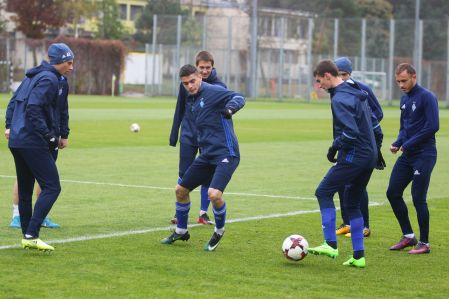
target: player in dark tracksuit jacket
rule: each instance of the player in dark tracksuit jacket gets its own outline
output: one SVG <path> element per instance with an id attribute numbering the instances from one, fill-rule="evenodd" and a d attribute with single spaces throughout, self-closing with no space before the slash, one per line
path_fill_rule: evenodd
<path id="1" fill-rule="evenodd" d="M 60 134 L 68 134 L 68 126 L 60 126 L 64 119 L 68 119 L 68 111 L 63 111 L 59 105 L 66 107 L 66 103 L 60 103 L 59 98 L 63 93 L 65 84 L 63 76 L 73 70 L 73 53 L 67 45 L 60 43 L 49 46 L 48 53 L 50 63 L 43 61 L 39 66 L 28 71 L 26 77 L 8 105 L 6 118 L 9 125 L 9 140 L 8 144 L 14 158 L 19 190 L 19 210 L 21 217 L 21 223 L 23 235 L 22 246 L 26 248 L 45 250 L 54 250 L 54 248 L 39 239 L 40 226 L 56 200 L 61 190 L 58 171 L 55 162 L 56 152 L 61 144 L 60 137 L 67 137 Z M 36 203 L 33 212 L 32 205 L 32 196 L 35 179 L 39 184 L 42 190 Z"/>
<path id="2" fill-rule="evenodd" d="M 168 245 L 178 240 L 188 240 L 190 236 L 187 229 L 188 214 L 190 209 L 190 200 L 189 193 L 198 186 L 204 184 L 209 185 L 208 194 L 213 206 L 213 211 L 215 218 L 215 231 L 204 249 L 208 251 L 214 251 L 223 235 L 226 216 L 226 205 L 222 196 L 224 191 L 239 163 L 240 157 L 238 142 L 233 128 L 232 115 L 244 106 L 245 100 L 241 94 L 225 89 L 221 86 L 213 85 L 201 81 L 201 77 L 195 67 L 191 65 L 185 65 L 180 70 L 180 77 L 184 87 L 189 91 L 188 101 L 193 102 L 191 107 L 197 133 L 197 138 L 200 154 L 190 166 L 182 178 L 181 182 L 176 186 L 176 215 L 178 222 L 174 233 L 160 242 Z"/>
<path id="3" fill-rule="evenodd" d="M 367 102 L 373 115 L 376 119 L 375 122 L 380 123 L 383 118 L 383 112 L 378 100 L 370 87 L 359 81 L 352 79 L 350 76 L 353 70 L 352 67 L 352 63 L 350 59 L 346 57 L 340 57 L 334 61 L 338 69 L 340 75 L 342 79 L 351 85 L 356 85 L 367 94 Z M 344 206 L 344 192 L 345 187 L 338 191 L 340 201 L 341 215 L 344 223 L 337 228 L 337 234 L 345 234 L 350 237 L 350 233 L 349 217 L 345 207 Z M 360 206 L 364 221 L 364 236 L 368 237 L 371 233 L 369 222 L 368 195 L 367 191 L 365 188 Z M 379 151 L 378 164 L 375 168 L 379 169 L 383 169 L 385 165 L 380 149 L 382 140 L 378 140 Z"/>
<path id="4" fill-rule="evenodd" d="M 59 149 L 62 149 L 66 147 L 68 143 L 68 136 L 70 131 L 69 126 L 68 101 L 69 86 L 66 77 L 60 74 L 59 81 L 58 104 L 59 114 L 55 114 L 54 116 L 60 118 L 53 120 L 55 124 L 59 123 L 59 127 L 55 131 L 55 136 L 60 136 L 60 142 Z M 17 181 L 14 184 L 12 198 L 13 196 L 13 215 L 10 227 L 15 228 L 21 228 L 20 214 L 17 210 L 19 201 Z M 10 101 L 6 114 L 5 129 L 6 127 L 5 135 L 7 139 L 9 139 L 12 114 L 15 105 L 15 101 Z M 54 228 L 58 228 L 61 226 L 53 222 L 50 218 L 46 217 L 42 224 L 43 227 Z M 34 73 L 39 73 L 42 67 L 32 69 L 29 73 L 29 77 Z M 52 151 L 52 155 L 56 161 L 58 154 L 59 151 Z M 39 186 L 36 190 L 36 196 L 40 195 L 40 189 Z"/>
<path id="5" fill-rule="evenodd" d="M 409 64 L 404 63 L 398 66 L 395 73 L 398 85 L 405 94 L 401 98 L 400 105 L 401 113 L 399 134 L 396 141 L 390 147 L 390 152 L 395 153 L 401 150 L 402 154 L 397 160 L 392 170 L 387 193 L 387 197 L 401 228 L 403 236 L 399 243 L 392 246 L 389 250 L 400 250 L 409 246 L 418 245 L 408 253 L 413 254 L 430 253 L 429 236 L 429 213 L 426 198 L 432 172 L 437 159 L 437 154 L 435 134 L 439 129 L 439 115 L 437 98 L 429 91 L 416 83 L 416 70 Z M 414 206 L 416 210 L 420 232 L 419 243 L 418 243 L 410 223 L 407 207 L 403 198 L 403 191 L 412 181 L 411 192 Z"/>
<path id="6" fill-rule="evenodd" d="M 195 159 L 199 151 L 197 136 L 192 109 L 193 102 L 188 100 L 188 93 L 184 87 L 180 84 L 170 137 L 168 142 L 172 146 L 176 146 L 178 139 L 178 134 L 180 129 L 180 134 L 179 141 L 180 145 L 179 160 L 179 174 L 178 183 L 179 183 L 185 172 Z M 210 202 L 208 195 L 208 190 L 209 186 L 203 184 L 200 191 L 201 203 L 200 211 L 204 213 L 197 221 L 202 221 L 201 217 L 208 220 L 207 212 Z M 217 85 L 227 88 L 227 87 L 218 77 L 215 68 L 212 68 L 212 70 L 207 78 L 202 81 L 210 84 Z M 177 221 L 175 216 L 171 221 L 175 225 Z"/>
<path id="7" fill-rule="evenodd" d="M 328 159 L 335 162 L 335 155 L 338 151 L 336 162 L 330 169 L 319 185 L 315 193 L 319 203 L 322 219 L 322 224 L 325 241 L 323 245 L 308 249 L 313 254 L 322 254 L 335 258 L 338 254 L 335 226 L 336 222 L 336 211 L 333 199 L 334 194 L 341 188 L 345 186 L 350 186 L 346 191 L 348 195 L 344 197 L 350 220 L 352 235 L 353 257 L 343 264 L 350 266 L 361 267 L 365 266 L 363 235 L 363 218 L 359 207 L 363 191 L 366 187 L 377 161 L 377 147 L 373 127 L 371 112 L 367 103 L 367 95 L 363 91 L 348 84 L 339 77 L 336 65 L 330 59 L 319 62 L 314 72 L 314 77 L 321 88 L 328 90 L 331 96 L 331 104 L 333 119 L 333 130 L 334 140 L 328 152 Z"/>

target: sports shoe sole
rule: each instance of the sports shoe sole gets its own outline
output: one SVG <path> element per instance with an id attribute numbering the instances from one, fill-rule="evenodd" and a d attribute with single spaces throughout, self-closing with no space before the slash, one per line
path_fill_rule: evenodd
<path id="1" fill-rule="evenodd" d="M 350 258 L 350 259 L 342 264 L 345 266 L 346 266 L 358 268 L 364 268 L 366 267 L 366 263 L 364 257 L 362 261 L 358 260 L 353 259 L 355 258 Z"/>
<path id="2" fill-rule="evenodd" d="M 338 257 L 339 253 L 337 252 L 332 252 L 334 253 L 328 252 L 328 253 L 317 250 L 316 250 L 309 248 L 308 251 L 308 253 L 310 253 L 314 255 L 323 255 L 329 257 L 333 259 L 336 259 Z"/>
<path id="3" fill-rule="evenodd" d="M 187 232 L 186 234 L 181 236 L 180 238 L 171 241 L 168 239 L 172 236 L 170 236 L 160 241 L 161 244 L 170 245 L 177 241 L 188 241 L 190 238 L 190 234 Z"/>
<path id="4" fill-rule="evenodd" d="M 54 247 L 51 246 L 39 240 L 35 242 L 26 240 L 22 240 L 22 247 L 25 249 L 29 250 L 29 249 L 42 251 L 43 252 L 50 252 L 54 251 Z"/>
<path id="5" fill-rule="evenodd" d="M 210 239 L 209 241 L 204 247 L 203 249 L 206 251 L 210 252 L 215 250 L 218 246 L 219 245 L 221 240 L 223 237 L 223 235 L 221 235 L 221 236 L 215 245 L 216 246 L 212 246 L 208 245 L 210 244 Z"/>

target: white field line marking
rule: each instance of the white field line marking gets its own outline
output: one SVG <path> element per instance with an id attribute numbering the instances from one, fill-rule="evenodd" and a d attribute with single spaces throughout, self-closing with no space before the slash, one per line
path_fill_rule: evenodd
<path id="1" fill-rule="evenodd" d="M 170 230 L 174 226 L 164 226 L 166 227 L 149 228 L 151 229 L 134 230 L 104 234 L 85 236 L 76 237 L 58 240 L 51 240 L 46 243 L 50 244 L 61 244 L 84 241 L 102 239 L 141 234 L 149 233 L 153 232 Z M 276 218 L 292 216 L 304 214 L 315 213 L 321 212 L 318 208 L 314 210 L 303 210 L 295 211 L 284 213 L 277 213 L 266 215 L 254 216 L 231 219 L 227 220 L 226 223 L 234 223 Z M 11 249 L 16 248 L 20 248 L 20 245 L 4 245 L 0 246 L 0 250 Z M 202 226 L 202 224 L 192 224 L 187 227 L 192 228 Z M 377 203 L 369 204 L 373 206 L 378 206 L 383 204 Z"/>
<path id="2" fill-rule="evenodd" d="M 133 188 L 150 189 L 163 190 L 169 190 L 174 192 L 174 188 L 142 185 L 135 185 L 115 183 L 101 182 L 86 181 L 72 180 L 66 180 L 62 179 L 61 182 L 73 183 L 80 184 L 101 185 L 110 186 L 122 187 Z M 259 194 L 253 193 L 231 192 L 224 192 L 228 195 L 233 195 L 251 197 L 256 197 L 279 198 L 290 199 L 303 200 L 316 200 L 316 197 L 289 196 L 279 195 Z M 16 178 L 15 176 L 1 175 L 0 174 L 0 178 Z M 194 192 L 199 192 L 198 190 L 194 190 Z"/>

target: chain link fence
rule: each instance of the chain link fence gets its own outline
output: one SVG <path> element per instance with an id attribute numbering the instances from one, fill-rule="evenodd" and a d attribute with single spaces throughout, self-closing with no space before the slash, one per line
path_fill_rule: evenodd
<path id="1" fill-rule="evenodd" d="M 394 71 L 397 64 L 407 62 L 414 64 L 419 84 L 433 91 L 449 107 L 449 67 L 447 62 L 449 54 L 449 20 L 420 20 L 417 27 L 414 20 L 352 19 L 332 19 L 303 16 L 280 16 L 272 14 L 259 15 L 256 21 L 238 9 L 208 9 L 207 14 L 196 17 L 154 15 L 152 33 L 143 53 L 130 53 L 121 84 L 123 92 L 138 90 L 148 96 L 166 95 L 175 96 L 179 86 L 178 69 L 186 63 L 194 64 L 196 53 L 202 50 L 209 50 L 215 58 L 215 65 L 220 78 L 232 89 L 257 98 L 273 98 L 279 100 L 294 100 L 309 101 L 328 99 L 328 95 L 317 88 L 312 76 L 313 67 L 322 59 L 332 59 L 342 56 L 348 56 L 353 62 L 353 77 L 370 85 L 380 100 L 389 102 L 400 97 L 401 93 L 395 84 Z M 0 37 L 0 61 L 8 61 L 14 68 L 13 80 L 21 80 L 24 70 L 33 66 L 33 56 L 30 49 L 23 48 L 18 40 Z M 45 48 L 36 52 L 39 59 L 44 58 Z M 2 87 L 8 79 L 1 72 L 0 83 Z M 139 59 L 134 61 L 133 55 L 139 55 Z M 252 30 L 252 24 L 256 24 L 257 30 Z M 415 37 L 419 46 L 415 47 Z"/>

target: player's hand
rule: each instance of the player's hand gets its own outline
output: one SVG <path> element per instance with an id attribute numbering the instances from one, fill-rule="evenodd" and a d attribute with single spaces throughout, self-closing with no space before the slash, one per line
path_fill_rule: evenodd
<path id="1" fill-rule="evenodd" d="M 10 133 L 10 129 L 9 128 L 5 130 L 5 136 L 8 141 L 9 139 Z"/>
<path id="2" fill-rule="evenodd" d="M 329 162 L 333 163 L 337 162 L 337 158 L 336 160 L 335 156 L 337 152 L 337 149 L 331 146 L 332 147 L 329 147 L 327 155 L 327 158 Z"/>
<path id="3" fill-rule="evenodd" d="M 225 108 L 221 110 L 221 114 L 227 119 L 231 119 L 233 114 L 236 113 L 234 112 L 236 111 L 231 108 Z"/>
<path id="4" fill-rule="evenodd" d="M 378 158 L 376 166 L 376 169 L 381 170 L 382 170 L 386 167 L 386 163 L 384 159 L 381 151 L 379 147 L 378 150 Z"/>
<path id="5" fill-rule="evenodd" d="M 398 151 L 399 149 L 400 148 L 393 145 L 390 145 L 390 149 L 391 153 L 396 154 Z"/>
<path id="6" fill-rule="evenodd" d="M 68 146 L 68 139 L 64 138 L 61 138 L 59 141 L 59 143 L 58 148 L 61 149 L 62 149 Z"/>
<path id="7" fill-rule="evenodd" d="M 56 150 L 58 150 L 59 142 L 59 138 L 57 137 L 52 133 L 47 133 L 44 137 L 48 144 L 49 148 L 51 151 Z"/>

